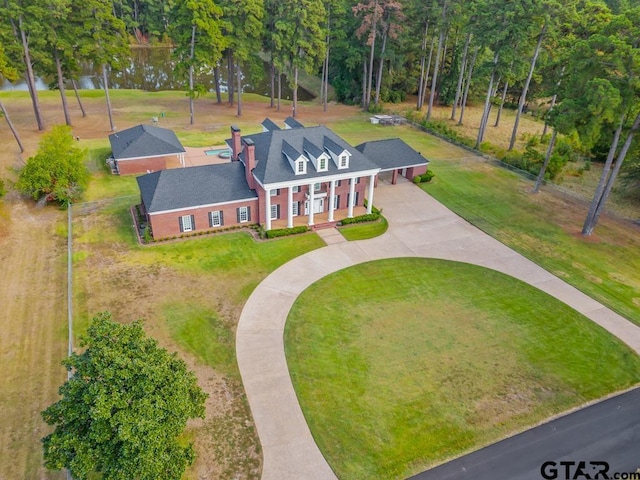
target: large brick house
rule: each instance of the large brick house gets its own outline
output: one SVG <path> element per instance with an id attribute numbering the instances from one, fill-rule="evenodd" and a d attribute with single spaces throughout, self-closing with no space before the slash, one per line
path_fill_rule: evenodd
<path id="1" fill-rule="evenodd" d="M 399 139 L 368 142 L 354 148 L 325 126 L 305 127 L 293 119 L 286 119 L 284 130 L 268 119 L 262 124 L 263 132 L 244 136 L 237 127 L 231 127 L 231 138 L 226 141 L 232 151 L 230 163 L 157 171 L 137 178 L 144 212 L 156 239 L 197 231 L 217 229 L 239 224 L 259 224 L 266 230 L 304 224 L 311 226 L 333 224 L 344 218 L 371 212 L 374 201 L 374 190 L 379 172 L 392 171 L 392 184 L 400 173 L 410 178 L 425 172 L 429 161 Z"/>

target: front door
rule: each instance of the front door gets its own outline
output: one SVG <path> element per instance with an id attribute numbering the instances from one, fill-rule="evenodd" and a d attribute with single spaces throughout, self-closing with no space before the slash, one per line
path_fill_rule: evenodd
<path id="1" fill-rule="evenodd" d="M 324 213 L 324 198 L 316 198 L 318 199 L 314 199 L 314 211 L 313 209 L 314 214 Z M 305 201 L 305 215 L 309 215 L 309 200 Z"/>

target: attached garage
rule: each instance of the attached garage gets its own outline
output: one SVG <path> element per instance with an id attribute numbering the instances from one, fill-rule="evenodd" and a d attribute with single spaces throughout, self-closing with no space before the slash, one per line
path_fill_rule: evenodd
<path id="1" fill-rule="evenodd" d="M 397 138 L 366 142 L 355 147 L 374 163 L 380 167 L 380 173 L 387 172 L 392 172 L 391 183 L 395 184 L 397 180 L 397 176 L 401 175 L 411 180 L 416 176 L 426 173 L 429 161 L 418 152 L 411 147 L 402 140 Z"/>

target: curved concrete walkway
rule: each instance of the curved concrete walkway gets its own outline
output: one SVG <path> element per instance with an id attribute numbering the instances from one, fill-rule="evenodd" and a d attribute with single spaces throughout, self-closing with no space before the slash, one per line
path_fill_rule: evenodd
<path id="1" fill-rule="evenodd" d="M 315 281 L 338 270 L 366 261 L 396 257 L 429 257 L 470 263 L 497 270 L 522 280 L 554 296 L 583 314 L 619 338 L 640 354 L 640 328 L 597 302 L 463 220 L 410 182 L 396 185 L 379 185 L 375 194 L 376 206 L 383 208 L 390 229 L 384 235 L 370 240 L 334 244 L 299 257 L 282 266 L 266 278 L 253 292 L 242 311 L 237 330 L 236 347 L 239 368 L 263 449 L 263 480 L 335 479 L 336 477 L 317 447 L 304 418 L 291 382 L 285 358 L 283 332 L 288 313 L 298 295 Z"/>

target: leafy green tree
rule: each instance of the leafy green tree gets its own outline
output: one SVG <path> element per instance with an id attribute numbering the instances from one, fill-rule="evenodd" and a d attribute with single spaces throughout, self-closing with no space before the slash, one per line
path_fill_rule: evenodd
<path id="1" fill-rule="evenodd" d="M 105 312 L 94 318 L 81 345 L 87 348 L 80 354 L 74 353 L 62 363 L 72 375 L 60 388 L 61 399 L 42 412 L 44 422 L 55 427 L 54 431 L 43 439 L 45 466 L 50 469 L 67 468 L 75 479 L 84 479 L 94 472 L 100 472 L 103 480 L 179 480 L 187 466 L 193 463 L 195 456 L 192 445 L 179 440 L 189 418 L 204 418 L 204 403 L 206 396 L 197 384 L 195 375 L 188 370 L 184 362 L 158 346 L 156 341 L 146 337 L 140 321 L 125 326 L 112 321 L 109 313 Z"/>
<path id="2" fill-rule="evenodd" d="M 128 57 L 130 51 L 127 39 L 124 22 L 114 16 L 112 3 L 99 0 L 75 0 L 72 9 L 67 28 L 75 38 L 74 46 L 76 59 L 91 62 L 97 65 L 101 65 L 102 79 L 111 131 L 115 131 L 117 127 L 114 123 L 108 85 L 108 68 L 119 68 L 124 59 Z"/>
<path id="3" fill-rule="evenodd" d="M 2 44 L 0 42 L 0 75 L 12 82 L 18 76 L 15 68 L 11 67 L 5 55 Z M 24 153 L 24 148 L 19 136 L 2 102 L 0 100 L 0 112 L 5 119 L 20 149 L 20 153 Z"/>
<path id="4" fill-rule="evenodd" d="M 276 58 L 284 60 L 293 70 L 293 80 L 292 84 L 293 92 L 293 117 L 297 114 L 298 73 L 301 68 L 310 74 L 325 56 L 326 38 L 324 26 L 326 22 L 325 9 L 322 0 L 287 0 L 279 3 L 275 17 L 274 30 L 272 38 Z"/>
<path id="5" fill-rule="evenodd" d="M 26 164 L 20 172 L 16 186 L 19 191 L 37 200 L 56 201 L 64 205 L 77 199 L 86 187 L 89 177 L 89 173 L 85 165 L 86 150 L 80 148 L 76 145 L 70 127 L 58 125 L 42 137 L 36 155 L 29 158 Z"/>
<path id="6" fill-rule="evenodd" d="M 224 23 L 222 19 L 223 11 L 213 0 L 190 0 L 183 2 L 175 2 L 170 12 L 171 24 L 169 30 L 169 35 L 175 44 L 174 55 L 178 62 L 178 69 L 188 72 L 189 87 L 187 93 L 190 105 L 190 125 L 195 123 L 194 98 L 204 92 L 204 86 L 195 86 L 194 81 L 194 72 L 196 68 L 214 67 L 220 59 L 227 42 L 222 33 Z"/>
<path id="7" fill-rule="evenodd" d="M 225 19 L 226 35 L 232 57 L 236 62 L 236 76 L 238 100 L 237 105 L 237 115 L 242 116 L 242 62 L 248 63 L 251 59 L 261 61 L 257 55 L 261 47 L 260 42 L 263 36 L 263 19 L 265 12 L 263 0 L 224 0 L 222 4 Z"/>
<path id="8" fill-rule="evenodd" d="M 47 17 L 48 13 L 47 6 L 43 3 L 30 0 L 5 0 L 0 3 L 0 42 L 4 44 L 6 54 L 12 67 L 24 72 L 24 76 L 30 95 L 37 125 L 40 131 L 45 130 L 45 123 L 41 110 L 35 82 L 35 75 L 34 64 L 46 61 L 50 58 L 42 53 L 46 48 L 45 40 L 42 34 L 43 28 L 43 23 L 42 19 Z"/>

